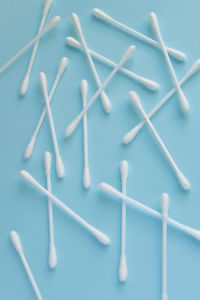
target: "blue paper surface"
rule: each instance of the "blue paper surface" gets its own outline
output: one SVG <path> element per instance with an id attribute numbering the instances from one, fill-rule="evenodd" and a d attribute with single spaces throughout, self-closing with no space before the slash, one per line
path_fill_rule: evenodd
<path id="1" fill-rule="evenodd" d="M 0 109 L 1 162 L 0 257 L 0 299 L 5 300 L 35 299 L 35 295 L 29 282 L 21 262 L 9 239 L 9 232 L 14 229 L 19 233 L 26 256 L 44 299 L 52 300 L 71 299 L 104 300 L 161 299 L 161 222 L 154 219 L 129 206 L 127 210 L 126 245 L 127 249 L 128 279 L 124 285 L 118 281 L 118 273 L 120 250 L 121 200 L 100 191 L 98 184 L 104 181 L 121 190 L 119 165 L 124 158 L 129 162 L 129 173 L 126 193 L 135 199 L 160 211 L 160 199 L 163 192 L 169 193 L 170 199 L 169 215 L 177 220 L 195 228 L 200 228 L 199 212 L 200 208 L 200 168 L 199 164 L 200 142 L 199 135 L 200 89 L 198 73 L 184 85 L 183 90 L 191 105 L 191 111 L 185 116 L 181 113 L 177 95 L 174 95 L 152 121 L 180 169 L 191 183 L 191 189 L 188 193 L 181 189 L 173 171 L 147 126 L 129 145 L 122 145 L 122 137 L 143 118 L 130 101 L 128 93 L 131 89 L 137 92 L 146 111 L 150 111 L 173 86 L 170 74 L 161 51 L 92 16 L 92 9 L 96 6 L 123 23 L 151 37 L 156 38 L 149 23 L 148 14 L 153 10 L 157 14 L 161 31 L 166 44 L 187 54 L 187 62 L 179 62 L 172 58 L 174 68 L 179 80 L 183 77 L 200 54 L 199 31 L 199 1 L 173 1 L 143 0 L 137 1 L 55 0 L 48 16 L 48 22 L 54 15 L 60 15 L 62 19 L 61 24 L 41 39 L 33 69 L 28 94 L 23 98 L 19 98 L 19 89 L 32 52 L 32 47 L 0 76 L 1 111 Z M 54 153 L 49 126 L 47 117 L 41 129 L 33 155 L 28 161 L 24 161 L 23 153 L 36 125 L 44 105 L 44 101 L 38 79 L 38 73 L 42 71 L 46 73 L 50 90 L 56 74 L 58 63 L 63 56 L 69 57 L 69 65 L 62 78 L 52 104 L 52 109 L 60 151 L 66 168 L 66 175 L 63 180 L 58 180 L 55 171 L 55 160 L 53 154 L 52 178 L 52 190 L 55 195 L 89 222 L 111 238 L 111 245 L 107 247 L 100 244 L 90 234 L 59 208 L 53 206 L 56 249 L 59 263 L 54 271 L 50 270 L 48 264 L 48 213 L 46 196 L 25 182 L 19 175 L 20 169 L 26 169 L 45 187 L 46 181 L 44 170 L 43 157 L 46 150 Z M 126 63 L 126 67 L 134 72 L 161 84 L 158 93 L 150 91 L 121 73 L 117 74 L 105 90 L 112 103 L 111 116 L 105 115 L 99 98 L 88 113 L 89 160 L 92 184 L 90 190 L 85 190 L 82 183 L 83 167 L 83 145 L 82 122 L 71 138 L 64 139 L 65 128 L 82 109 L 82 102 L 80 94 L 80 81 L 87 78 L 89 84 L 88 99 L 93 95 L 97 88 L 87 61 L 84 54 L 67 46 L 65 40 L 67 36 L 77 37 L 71 21 L 71 14 L 74 10 L 79 16 L 88 47 L 117 62 L 130 44 L 136 45 L 136 50 L 132 58 Z M 199 250 L 200 242 L 169 226 L 168 237 L 168 299 L 196 299 L 200 298 L 199 281 L 200 259 Z M 37 34 L 43 7 L 43 1 L 4 0 L 0 1 L 0 67 Z M 111 71 L 110 67 L 94 60 L 101 82 L 105 80 Z"/>

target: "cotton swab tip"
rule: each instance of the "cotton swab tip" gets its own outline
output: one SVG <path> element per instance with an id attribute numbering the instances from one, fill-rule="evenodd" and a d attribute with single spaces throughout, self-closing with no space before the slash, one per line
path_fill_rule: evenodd
<path id="1" fill-rule="evenodd" d="M 177 174 L 176 172 L 179 181 L 181 185 L 183 188 L 183 189 L 188 190 L 192 187 L 191 186 L 189 182 L 185 176 L 179 171 L 177 171 Z"/>
<path id="2" fill-rule="evenodd" d="M 129 91 L 129 96 L 132 102 L 137 108 L 141 109 L 142 107 L 139 97 L 136 92 L 132 91 L 130 93 Z"/>
<path id="3" fill-rule="evenodd" d="M 189 103 L 182 90 L 180 88 L 179 94 L 180 102 L 182 109 L 184 112 L 188 112 L 190 108 L 190 107 Z"/>
<path id="4" fill-rule="evenodd" d="M 158 21 L 156 14 L 153 12 L 152 11 L 149 15 L 149 19 L 151 24 L 155 31 L 156 29 L 156 32 L 159 28 Z"/>
<path id="5" fill-rule="evenodd" d="M 142 83 L 146 85 L 145 86 L 153 91 L 155 91 L 159 89 L 160 88 L 159 84 L 151 80 L 150 80 L 143 78 Z"/>
<path id="6" fill-rule="evenodd" d="M 99 184 L 100 189 L 107 193 L 109 193 L 115 195 L 116 195 L 116 190 L 111 186 L 106 183 L 103 182 Z"/>
<path id="7" fill-rule="evenodd" d="M 46 27 L 46 31 L 50 30 L 51 28 L 55 26 L 61 21 L 61 17 L 59 16 L 55 16 L 49 23 Z"/>
<path id="8" fill-rule="evenodd" d="M 76 48 L 81 49 L 81 45 L 77 40 L 72 37 L 67 37 L 66 40 L 67 44 L 71 46 Z"/>
<path id="9" fill-rule="evenodd" d="M 194 73 L 200 69 L 200 59 L 199 59 L 196 61 L 195 62 L 192 67 L 191 69 L 191 73 Z"/>
<path id="10" fill-rule="evenodd" d="M 37 185 L 37 182 L 27 171 L 23 170 L 20 171 L 20 176 L 24 179 L 30 183 L 35 185 L 36 183 Z"/>
<path id="11" fill-rule="evenodd" d="M 78 33 L 82 32 L 81 31 L 81 27 L 78 15 L 76 13 L 72 13 L 71 18 L 72 16 L 72 22 Z"/>
<path id="12" fill-rule="evenodd" d="M 59 75 L 61 75 L 63 73 L 67 66 L 69 61 L 67 57 L 63 57 L 60 62 L 59 64 L 58 71 Z"/>
<path id="13" fill-rule="evenodd" d="M 10 239 L 14 246 L 18 252 L 19 253 L 23 251 L 19 236 L 17 232 L 15 231 L 11 231 L 10 234 Z"/>
<path id="14" fill-rule="evenodd" d="M 54 0 L 45 0 L 44 9 L 44 13 L 48 13 L 48 12 L 52 5 L 53 1 Z"/>
<path id="15" fill-rule="evenodd" d="M 127 267 L 126 258 L 127 257 L 123 256 L 120 259 L 119 274 L 119 280 L 122 282 L 126 281 L 128 275 L 128 271 Z"/>
<path id="16" fill-rule="evenodd" d="M 128 176 L 128 162 L 125 160 L 121 162 L 120 168 L 121 176 L 122 180 L 126 181 Z"/>
<path id="17" fill-rule="evenodd" d="M 20 95 L 23 96 L 25 95 L 28 89 L 29 80 L 29 76 L 25 76 L 24 80 L 22 82 L 20 89 Z"/>
<path id="18" fill-rule="evenodd" d="M 90 184 L 91 184 L 90 175 L 89 168 L 87 167 L 84 169 L 83 182 L 85 188 L 89 188 Z"/>
<path id="19" fill-rule="evenodd" d="M 169 201 L 169 197 L 167 193 L 163 193 L 161 197 L 161 201 L 162 211 L 163 214 L 167 214 L 168 213 Z"/>
<path id="20" fill-rule="evenodd" d="M 55 268 L 57 264 L 57 257 L 55 247 L 53 244 L 51 247 L 50 245 L 49 258 L 49 265 L 51 269 Z"/>
<path id="21" fill-rule="evenodd" d="M 96 17 L 107 21 L 111 20 L 113 19 L 101 10 L 97 8 L 94 8 L 93 11 L 93 15 L 96 16 Z"/>
<path id="22" fill-rule="evenodd" d="M 110 240 L 108 236 L 107 236 L 100 231 L 94 228 L 93 228 L 92 232 L 97 239 L 103 244 L 105 245 L 109 245 L 110 244 Z"/>
<path id="23" fill-rule="evenodd" d="M 42 88 L 43 93 L 44 95 L 48 95 L 47 86 L 47 81 L 46 76 L 44 72 L 40 72 L 39 75 L 40 84 Z"/>
<path id="24" fill-rule="evenodd" d="M 132 55 L 136 48 L 136 46 L 134 45 L 129 46 L 128 48 L 122 57 L 119 64 L 121 65 L 125 63 L 125 61 L 127 61 Z"/>
<path id="25" fill-rule="evenodd" d="M 137 135 L 141 128 L 141 127 L 139 124 L 137 125 L 130 131 L 124 136 L 123 141 L 124 144 L 129 144 L 127 143 L 131 142 L 132 139 Z"/>
<path id="26" fill-rule="evenodd" d="M 65 174 L 65 171 L 63 163 L 61 158 L 60 155 L 56 157 L 56 171 L 59 178 L 63 178 Z"/>
<path id="27" fill-rule="evenodd" d="M 83 98 L 86 97 L 87 97 L 88 88 L 88 84 L 87 80 L 83 79 L 81 82 L 81 88 L 80 86 L 81 90 L 81 94 Z"/>
<path id="28" fill-rule="evenodd" d="M 105 111 L 109 114 L 111 111 L 111 103 L 107 95 L 103 90 L 101 93 L 101 95 L 102 103 Z"/>
<path id="29" fill-rule="evenodd" d="M 35 142 L 35 138 L 32 138 L 26 148 L 24 154 L 24 158 L 26 159 L 30 158 L 30 157 L 32 154 Z"/>
<path id="30" fill-rule="evenodd" d="M 50 173 L 51 168 L 51 164 L 52 158 L 50 152 L 46 151 L 44 154 L 44 162 L 46 176 L 47 175 L 51 174 Z"/>

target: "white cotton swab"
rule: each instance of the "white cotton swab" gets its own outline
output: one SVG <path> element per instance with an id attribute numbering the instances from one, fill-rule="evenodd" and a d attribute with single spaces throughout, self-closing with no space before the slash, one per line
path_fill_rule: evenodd
<path id="1" fill-rule="evenodd" d="M 184 112 L 187 112 L 190 108 L 188 101 L 183 92 L 180 86 L 175 72 L 170 59 L 166 48 L 160 31 L 158 22 L 156 14 L 152 12 L 152 13 L 149 14 L 149 17 L 152 27 L 154 30 L 156 34 L 163 52 L 165 58 L 173 80 L 178 94 L 179 100 L 181 107 Z"/>
<path id="2" fill-rule="evenodd" d="M 21 85 L 20 91 L 20 95 L 23 96 L 25 95 L 28 89 L 29 82 L 32 69 L 33 65 L 36 55 L 40 40 L 41 39 L 38 39 L 34 46 L 32 53 L 27 70 L 27 71 Z M 42 32 L 47 16 L 52 4 L 52 1 L 54 0 L 45 0 L 44 3 L 44 7 L 41 21 L 40 26 L 38 32 L 39 35 Z"/>
<path id="3" fill-rule="evenodd" d="M 98 87 L 99 89 L 101 86 L 101 82 L 98 75 L 92 59 L 86 43 L 82 30 L 79 18 L 78 17 L 75 13 L 72 13 L 72 22 L 81 40 L 82 46 L 85 52 L 90 66 L 94 77 Z M 111 105 L 110 101 L 108 97 L 104 91 L 103 90 L 100 94 L 102 102 L 104 109 L 107 113 L 110 113 L 111 109 Z"/>
<path id="4" fill-rule="evenodd" d="M 83 148 L 84 156 L 84 167 L 83 180 L 83 184 L 85 188 L 88 188 L 90 185 L 90 173 L 88 159 L 88 142 L 87 123 L 87 112 L 83 117 L 83 136 L 84 150 Z M 81 83 L 81 93 L 83 105 L 83 109 L 85 108 L 86 104 L 87 95 L 88 89 L 88 83 L 86 80 L 82 80 Z"/>
<path id="5" fill-rule="evenodd" d="M 145 120 L 143 120 L 134 127 L 124 136 L 123 141 L 124 144 L 127 144 L 133 140 L 137 134 L 138 134 L 145 124 L 146 123 Z M 168 92 L 166 96 L 162 98 L 160 102 L 148 113 L 148 117 L 149 119 L 153 117 L 162 107 L 172 96 L 176 91 L 176 88 L 173 88 Z M 182 85 L 193 75 L 198 71 L 200 70 L 200 59 L 198 59 L 193 65 L 186 75 L 185 75 L 179 83 L 181 85 Z"/>
<path id="6" fill-rule="evenodd" d="M 141 76 L 136 74 L 125 68 L 121 67 L 119 70 L 131 78 L 135 80 L 149 89 L 155 91 L 159 89 L 159 85 L 155 82 L 151 80 L 145 78 Z M 100 61 L 112 67 L 116 67 L 117 64 L 109 59 L 103 56 L 92 50 L 88 49 L 91 55 Z M 82 46 L 75 38 L 71 37 L 67 37 L 66 40 L 67 44 L 77 49 L 82 50 L 83 50 Z"/>
<path id="7" fill-rule="evenodd" d="M 128 202 L 133 206 L 138 208 L 142 211 L 154 216 L 160 219 L 162 219 L 162 214 L 153 209 L 129 197 L 120 192 L 114 188 L 110 185 L 106 183 L 102 183 L 98 186 L 100 186 L 101 190 L 109 194 L 111 194 L 119 198 L 124 199 Z M 192 228 L 188 226 L 182 224 L 178 222 L 173 219 L 168 217 L 167 222 L 168 220 L 168 224 L 170 224 L 178 229 L 183 231 L 197 239 L 200 240 L 200 231 Z"/>
<path id="8" fill-rule="evenodd" d="M 54 233 L 53 218 L 52 201 L 50 197 L 48 197 L 48 204 L 49 222 L 49 238 L 50 242 L 49 249 L 49 265 L 52 269 L 56 267 L 57 263 L 57 258 L 55 246 L 54 241 Z M 44 155 L 44 162 L 45 172 L 47 180 L 47 189 L 51 194 L 51 159 L 52 161 L 51 155 L 47 150 Z"/>
<path id="9" fill-rule="evenodd" d="M 0 69 L 0 74 L 4 71 L 18 58 L 39 39 L 46 33 L 54 27 L 60 22 L 61 18 L 60 16 L 55 16 L 42 31 L 41 33 L 36 36 L 25 46 L 12 58 L 2 67 Z"/>
<path id="10" fill-rule="evenodd" d="M 66 137 L 70 136 L 74 131 L 80 122 L 82 118 L 87 111 L 91 106 L 93 103 L 104 89 L 109 82 L 119 69 L 132 55 L 136 47 L 133 45 L 126 50 L 120 61 L 113 70 L 101 86 L 87 104 L 85 108 L 71 123 L 66 129 L 65 134 Z"/>
<path id="11" fill-rule="evenodd" d="M 30 158 L 33 152 L 37 137 L 47 112 L 46 106 L 45 105 L 41 115 L 36 127 L 30 140 L 25 150 L 24 154 L 24 158 L 26 159 Z M 57 74 L 54 82 L 49 95 L 49 102 L 50 104 L 52 100 L 57 87 L 61 77 L 65 70 L 68 64 L 68 60 L 67 57 L 63 57 L 59 63 L 58 68 Z"/>
<path id="12" fill-rule="evenodd" d="M 93 11 L 93 15 L 96 16 L 96 17 L 115 25 L 120 28 L 132 35 L 146 42 L 147 42 L 160 49 L 160 44 L 156 41 L 133 29 L 117 21 L 111 17 L 101 10 L 96 8 L 94 8 Z M 171 48 L 167 47 L 167 51 L 174 57 L 179 60 L 183 61 L 186 59 L 186 55 L 182 52 Z"/>
<path id="13" fill-rule="evenodd" d="M 30 268 L 23 252 L 23 250 L 19 236 L 17 232 L 15 231 L 11 231 L 10 234 L 10 239 L 13 245 L 18 253 L 23 264 L 27 274 L 38 300 L 42 300 L 43 299 L 38 287 L 36 283 Z"/>
<path id="14" fill-rule="evenodd" d="M 162 216 L 162 300 L 167 300 L 167 224 L 168 214 L 169 198 L 168 194 L 163 193 L 161 198 Z"/>
<path id="15" fill-rule="evenodd" d="M 171 165 L 173 169 L 174 170 L 180 184 L 184 190 L 189 190 L 190 188 L 190 184 L 186 178 L 178 168 L 176 164 L 168 151 L 166 147 L 162 141 L 154 127 L 149 119 L 142 106 L 140 100 L 138 96 L 135 92 L 130 92 L 129 95 L 131 100 L 134 104 L 139 110 L 143 116 L 147 124 L 151 130 L 156 139 Z"/>
<path id="16" fill-rule="evenodd" d="M 110 239 L 104 234 L 100 231 L 95 228 L 88 223 L 62 202 L 52 194 L 48 191 L 35 180 L 27 171 L 23 170 L 21 170 L 20 173 L 21 177 L 36 187 L 45 194 L 49 197 L 60 207 L 65 211 L 74 219 L 80 224 L 88 230 L 92 235 L 96 237 L 96 239 L 100 241 L 102 244 L 106 245 L 110 244 Z"/>
<path id="17" fill-rule="evenodd" d="M 120 259 L 119 274 L 119 278 L 122 282 L 126 281 L 128 275 L 128 271 L 126 259 L 126 251 L 125 247 L 126 243 L 126 219 L 126 201 L 123 197 L 122 199 L 122 209 L 121 228 L 121 252 Z M 128 162 L 124 160 L 125 161 L 122 161 L 120 168 L 121 177 L 122 189 L 122 194 L 125 195 L 126 195 L 126 188 L 128 173 Z"/>
<path id="18" fill-rule="evenodd" d="M 56 170 L 58 177 L 63 178 L 65 172 L 64 167 L 60 154 L 58 146 L 56 134 L 54 124 L 50 106 L 49 101 L 47 88 L 47 84 L 46 75 L 42 72 L 40 73 L 39 74 L 39 78 L 43 94 L 46 106 L 49 122 L 50 127 L 51 131 L 54 148 L 56 161 Z"/>

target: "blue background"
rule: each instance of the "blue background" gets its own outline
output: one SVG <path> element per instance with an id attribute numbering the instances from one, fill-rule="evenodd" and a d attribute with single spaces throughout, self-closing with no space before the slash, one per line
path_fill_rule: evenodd
<path id="1" fill-rule="evenodd" d="M 128 96 L 129 90 L 136 90 L 147 112 L 174 86 L 161 52 L 154 48 L 107 24 L 95 19 L 92 15 L 92 9 L 97 6 L 118 20 L 154 38 L 148 19 L 149 12 L 153 10 L 157 13 L 162 34 L 166 44 L 187 54 L 187 61 L 183 63 L 171 59 L 179 79 L 181 79 L 200 55 L 199 30 L 199 1 L 187 1 L 177 0 L 163 1 L 155 0 L 119 1 L 75 0 L 71 1 L 57 0 L 53 4 L 47 20 L 58 14 L 63 18 L 61 24 L 42 39 L 34 66 L 28 93 L 24 98 L 19 98 L 19 90 L 32 50 L 31 48 L 0 77 L 1 110 L 0 108 L 1 163 L 0 256 L 0 299 L 9 300 L 36 299 L 19 258 L 9 239 L 10 230 L 15 229 L 20 235 L 25 254 L 44 298 L 49 300 L 72 299 L 102 300 L 161 299 L 161 223 L 139 212 L 130 206 L 127 210 L 127 260 L 129 273 L 127 283 L 121 284 L 118 279 L 118 272 L 120 249 L 120 237 L 121 209 L 120 200 L 101 192 L 98 187 L 99 182 L 105 181 L 121 190 L 119 164 L 125 158 L 129 163 L 129 174 L 127 188 L 127 194 L 159 211 L 161 193 L 168 192 L 170 197 L 170 216 L 194 228 L 200 228 L 199 212 L 200 208 L 200 169 L 199 162 L 200 144 L 199 135 L 200 89 L 198 73 L 184 85 L 183 90 L 191 105 L 191 111 L 184 117 L 181 113 L 176 94 L 154 118 L 153 122 L 179 167 L 192 184 L 191 192 L 184 192 L 179 185 L 174 174 L 148 128 L 144 129 L 133 142 L 126 146 L 122 146 L 122 136 L 141 120 L 141 116 L 131 103 Z M 66 168 L 66 177 L 62 180 L 56 179 L 54 158 L 52 169 L 52 185 L 53 193 L 93 225 L 108 235 L 113 243 L 108 247 L 102 246 L 85 230 L 55 206 L 54 213 L 55 241 L 58 259 L 57 269 L 50 271 L 48 265 L 48 220 L 47 201 L 44 195 L 22 180 L 19 174 L 19 169 L 27 169 L 42 185 L 46 185 L 43 163 L 43 156 L 45 149 L 53 153 L 53 147 L 47 118 L 39 135 L 33 155 L 28 161 L 23 161 L 23 153 L 39 117 L 44 104 L 38 79 L 38 71 L 46 72 L 50 88 L 54 80 L 58 63 L 62 56 L 69 57 L 69 64 L 57 90 L 52 106 L 52 110 L 61 154 Z M 81 52 L 66 46 L 65 39 L 68 35 L 77 37 L 71 22 L 72 10 L 79 15 L 84 33 L 89 47 L 117 62 L 125 50 L 132 43 L 138 47 L 126 66 L 135 72 L 159 83 L 161 89 L 157 92 L 152 92 L 120 73 L 115 76 L 106 91 L 112 103 L 112 112 L 109 117 L 104 113 L 100 101 L 96 102 L 88 113 L 89 159 L 92 183 L 90 190 L 84 190 L 82 184 L 83 162 L 83 146 L 82 123 L 69 139 L 64 139 L 64 129 L 81 110 L 80 83 L 81 79 L 87 79 L 89 83 L 88 97 L 92 96 L 97 88 L 85 57 Z M 168 233 L 168 299 L 199 299 L 200 243 L 194 239 L 170 227 Z M 3 0 L 0 4 L 0 62 L 1 66 L 29 41 L 37 33 L 43 7 L 43 1 Z M 104 81 L 110 72 L 110 68 L 95 60 L 95 64 L 101 80 Z"/>

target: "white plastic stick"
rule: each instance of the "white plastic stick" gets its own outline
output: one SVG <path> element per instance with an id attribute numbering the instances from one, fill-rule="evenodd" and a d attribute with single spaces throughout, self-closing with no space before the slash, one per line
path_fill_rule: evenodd
<path id="1" fill-rule="evenodd" d="M 84 50 L 90 66 L 95 80 L 97 84 L 98 88 L 102 87 L 101 86 L 101 82 L 98 75 L 92 59 L 86 43 L 82 30 L 79 18 L 78 17 L 75 13 L 72 13 L 72 22 L 81 40 L 82 46 Z M 111 109 L 111 104 L 109 99 L 107 95 L 103 90 L 100 94 L 102 103 L 104 110 L 108 113 L 110 113 Z"/>
<path id="2" fill-rule="evenodd" d="M 165 154 L 173 169 L 174 170 L 178 180 L 183 189 L 188 190 L 190 189 L 190 184 L 186 178 L 178 168 L 172 157 L 168 151 L 166 147 L 162 141 L 154 127 L 149 119 L 142 106 L 140 100 L 138 96 L 135 92 L 130 92 L 129 95 L 131 100 L 140 111 L 142 114 L 147 124 L 155 137 L 164 153 Z"/>
<path id="3" fill-rule="evenodd" d="M 124 136 L 123 141 L 124 144 L 127 144 L 132 141 L 135 137 L 140 131 L 146 123 L 145 120 L 143 120 L 134 127 Z M 162 107 L 171 97 L 176 91 L 176 89 L 174 88 L 167 93 L 165 97 L 163 97 L 159 103 L 148 113 L 148 117 L 149 119 L 153 117 Z M 181 85 L 182 85 L 194 74 L 200 69 L 200 59 L 198 59 L 193 65 L 186 75 L 183 77 L 179 83 Z"/>
<path id="4" fill-rule="evenodd" d="M 122 282 L 126 281 L 128 275 L 128 271 L 126 259 L 126 201 L 123 197 L 122 199 L 122 208 L 121 227 L 121 253 L 120 257 L 119 274 L 119 278 Z M 128 173 L 128 162 L 124 160 L 125 161 L 122 161 L 120 168 L 121 175 L 122 193 L 124 195 L 126 195 L 126 188 Z"/>
<path id="5" fill-rule="evenodd" d="M 132 35 L 160 49 L 160 44 L 156 41 L 133 29 L 117 21 L 111 17 L 101 10 L 96 8 L 94 8 L 93 11 L 93 13 L 96 17 L 115 25 L 120 28 Z M 186 59 L 186 55 L 182 52 L 171 48 L 167 47 L 167 51 L 174 57 L 177 59 L 182 61 Z"/>
<path id="6" fill-rule="evenodd" d="M 125 68 L 121 67 L 119 70 L 131 78 L 135 80 L 143 85 L 149 89 L 155 91 L 159 89 L 159 85 L 155 82 L 151 80 L 145 78 L 141 76 L 136 74 Z M 109 59 L 92 50 L 88 49 L 91 55 L 100 61 L 112 67 L 116 67 L 117 64 Z M 82 50 L 83 50 L 82 46 L 79 42 L 79 41 L 72 37 L 67 37 L 66 40 L 67 44 L 77 49 Z"/>
<path id="7" fill-rule="evenodd" d="M 84 167 L 83 180 L 83 184 L 85 188 L 88 188 L 90 185 L 90 174 L 88 158 L 88 142 L 87 123 L 87 113 L 86 113 L 83 118 L 83 136 L 84 150 L 83 148 L 84 156 Z M 86 80 L 82 80 L 81 83 L 81 92 L 83 105 L 83 109 L 85 108 L 86 104 L 87 95 L 88 89 L 88 83 Z"/>
<path id="8" fill-rule="evenodd" d="M 52 205 L 52 201 L 50 197 L 48 197 L 48 203 L 49 221 L 49 242 L 50 240 L 49 249 L 49 265 L 52 269 L 56 267 L 57 263 L 57 258 L 55 246 L 54 241 L 54 235 L 53 216 Z M 47 150 L 44 155 L 44 162 L 45 172 L 47 180 L 47 189 L 51 194 L 51 155 Z"/>
<path id="9" fill-rule="evenodd" d="M 119 69 L 125 62 L 126 61 L 130 58 L 133 53 L 135 49 L 135 47 L 136 46 L 132 45 L 126 51 L 122 57 L 120 61 L 107 78 L 102 85 L 96 92 L 94 95 L 87 104 L 85 108 L 71 123 L 66 129 L 65 134 L 66 137 L 70 136 L 74 131 L 80 122 L 82 118 L 87 111 L 91 106 L 93 103 L 104 89 L 109 82 Z"/>
<path id="10" fill-rule="evenodd" d="M 190 108 L 188 101 L 185 96 L 180 86 L 175 72 L 168 54 L 167 49 L 165 46 L 162 36 L 160 31 L 158 22 L 156 14 L 152 12 L 152 13 L 149 14 L 149 17 L 152 27 L 154 30 L 156 34 L 158 39 L 167 64 L 169 69 L 177 91 L 179 97 L 179 101 L 182 109 L 184 112 L 187 112 Z"/>
<path id="11" fill-rule="evenodd" d="M 24 158 L 26 159 L 30 158 L 33 152 L 37 137 L 47 112 L 46 105 L 45 105 L 39 120 L 36 127 L 26 148 L 24 154 Z M 49 102 L 50 104 L 52 100 L 57 87 L 61 77 L 65 70 L 68 64 L 68 60 L 67 57 L 63 57 L 59 63 L 58 68 L 57 74 L 49 95 Z"/>
<path id="12" fill-rule="evenodd" d="M 123 194 L 114 188 L 110 185 L 106 183 L 102 183 L 98 186 L 100 186 L 101 190 L 109 194 L 111 194 L 119 198 L 123 198 L 133 206 L 138 208 L 142 211 L 149 214 L 154 216 L 160 219 L 162 219 L 162 215 L 160 213 L 153 209 Z M 180 223 L 171 218 L 168 217 L 167 222 L 168 220 L 168 224 L 170 224 L 175 227 L 183 231 L 197 239 L 200 240 L 200 231 L 187 226 Z"/>
<path id="13" fill-rule="evenodd" d="M 60 154 L 58 146 L 56 134 L 54 124 L 51 110 L 49 102 L 47 87 L 47 83 L 46 76 L 42 71 L 40 74 L 39 72 L 39 77 L 42 90 L 46 106 L 49 122 L 50 127 L 51 131 L 54 148 L 56 161 L 56 170 L 58 177 L 63 178 L 65 172 L 64 167 Z"/>
<path id="14" fill-rule="evenodd" d="M 43 299 L 38 287 L 36 283 L 30 268 L 23 252 L 23 250 L 19 236 L 17 232 L 15 231 L 11 231 L 10 234 L 10 238 L 13 245 L 18 253 L 23 264 L 27 274 L 38 300 L 42 300 Z"/>
<path id="15" fill-rule="evenodd" d="M 104 234 L 100 231 L 95 228 L 88 223 L 82 218 L 67 206 L 57 198 L 51 193 L 48 191 L 35 180 L 27 171 L 23 170 L 21 170 L 20 173 L 21 177 L 36 187 L 45 194 L 53 200 L 61 209 L 65 211 L 74 219 L 80 224 L 84 227 L 102 243 L 102 244 L 106 245 L 110 244 L 110 239 Z"/>
<path id="16" fill-rule="evenodd" d="M 162 300 L 167 300 L 167 224 L 168 214 L 169 198 L 168 194 L 163 193 L 161 198 L 162 216 Z"/>
<path id="17" fill-rule="evenodd" d="M 24 78 L 21 85 L 20 91 L 20 95 L 23 96 L 25 95 L 28 89 L 29 81 L 33 65 L 36 55 L 40 40 L 41 39 L 38 39 L 34 46 L 32 53 L 27 70 Z M 45 0 L 44 3 L 44 7 L 41 21 L 40 26 L 38 32 L 39 35 L 42 32 L 47 16 L 52 4 L 52 1 L 54 0 Z"/>
<path id="18" fill-rule="evenodd" d="M 55 16 L 42 31 L 41 33 L 36 36 L 23 48 L 12 58 L 2 67 L 0 69 L 0 74 L 4 71 L 18 58 L 28 49 L 39 39 L 46 33 L 54 27 L 60 22 L 61 18 L 60 16 Z"/>

